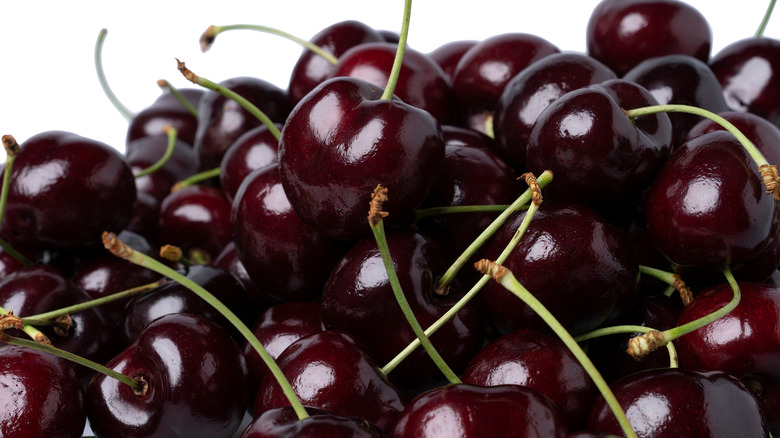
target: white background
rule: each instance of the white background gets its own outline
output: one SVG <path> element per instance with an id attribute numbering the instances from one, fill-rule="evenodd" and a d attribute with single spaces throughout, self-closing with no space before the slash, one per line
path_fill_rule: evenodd
<path id="1" fill-rule="evenodd" d="M 198 37 L 211 24 L 260 24 L 281 29 L 306 39 L 332 23 L 355 18 L 379 29 L 400 30 L 403 0 L 362 0 L 190 1 L 31 1 L 0 0 L 0 134 L 12 134 L 21 142 L 38 132 L 55 129 L 66 130 L 103 141 L 123 151 L 127 123 L 103 94 L 97 79 L 93 60 L 94 44 L 101 28 L 109 29 L 103 52 L 104 66 L 110 85 L 122 102 L 133 111 L 140 111 L 161 93 L 155 81 L 165 78 L 180 87 L 192 86 L 177 72 L 174 58 L 179 57 L 197 74 L 216 82 L 235 76 L 254 75 L 286 88 L 290 71 L 302 49 L 290 41 L 271 35 L 247 31 L 232 31 L 220 35 L 210 52 L 200 53 Z M 482 39 L 503 32 L 527 32 L 546 38 L 563 50 L 585 51 L 585 27 L 596 0 L 536 1 L 483 0 L 467 2 L 460 0 L 418 0 L 413 4 L 409 41 L 411 47 L 426 53 L 449 41 L 463 39 Z M 760 22 L 768 0 L 689 0 L 708 19 L 714 34 L 713 54 L 730 43 L 753 34 Z M 770 23 L 765 35 L 780 39 L 780 16 Z"/>

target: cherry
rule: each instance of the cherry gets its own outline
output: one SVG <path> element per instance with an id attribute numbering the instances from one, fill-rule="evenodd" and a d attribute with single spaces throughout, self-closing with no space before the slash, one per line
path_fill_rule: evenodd
<path id="1" fill-rule="evenodd" d="M 642 61 L 655 57 L 672 54 L 682 54 L 692 56 L 704 62 L 708 61 L 712 44 L 712 32 L 704 16 L 692 6 L 684 2 L 673 0 L 603 0 L 593 9 L 587 25 L 586 36 L 587 53 L 613 69 L 620 77 Z"/>
<path id="2" fill-rule="evenodd" d="M 290 407 L 281 407 L 267 410 L 253 420 L 239 438 L 316 438 L 320 437 L 359 438 L 378 438 L 384 436 L 381 430 L 374 425 L 359 417 L 347 417 L 335 415 L 320 409 L 310 407 L 306 409 L 309 416 L 301 421 Z"/>
<path id="3" fill-rule="evenodd" d="M 222 251 L 213 262 L 213 266 L 225 270 L 235 277 L 243 287 L 247 294 L 251 308 L 248 314 L 258 315 L 278 301 L 272 297 L 255 283 L 251 279 L 245 267 L 237 254 L 235 244 L 232 240 L 224 247 Z"/>
<path id="4" fill-rule="evenodd" d="M 130 168 L 118 151 L 103 143 L 71 133 L 60 131 L 50 131 L 35 135 L 23 143 L 14 163 L 2 227 L 2 234 L 14 244 L 23 247 L 61 249 L 78 249 L 99 244 L 102 231 L 120 231 L 130 220 L 136 195 L 135 182 Z"/>
<path id="5" fill-rule="evenodd" d="M 461 124 L 482 132 L 488 132 L 487 124 L 492 117 L 497 103 L 506 85 L 514 76 L 537 60 L 561 51 L 550 42 L 538 36 L 522 33 L 508 33 L 494 36 L 481 41 L 464 53 L 457 65 L 452 78 L 453 90 L 458 107 Z"/>
<path id="6" fill-rule="evenodd" d="M 639 438 L 652 437 L 658 438 L 688 436 L 709 437 L 745 436 L 756 437 L 768 437 L 767 425 L 755 398 L 745 384 L 733 376 L 719 372 L 704 373 L 681 369 L 660 368 L 636 373 L 614 382 L 611 387 Z M 589 419 L 588 429 L 620 434 L 621 430 L 603 399 L 598 398 Z"/>
<path id="7" fill-rule="evenodd" d="M 479 351 L 471 360 L 462 375 L 462 382 L 482 386 L 517 385 L 533 389 L 548 397 L 562 415 L 568 427 L 573 430 L 583 427 L 598 392 L 590 377 L 565 345 L 554 335 L 532 329 L 524 329 L 515 331 L 500 337 Z"/>
<path id="8" fill-rule="evenodd" d="M 630 246 L 621 232 L 593 210 L 577 204 L 553 203 L 539 208 L 520 242 L 505 261 L 504 266 L 512 271 L 517 279 L 573 334 L 583 333 L 623 314 L 633 306 L 637 290 L 639 269 Z M 496 282 L 489 282 L 483 289 L 482 296 L 494 326 L 503 334 L 522 328 L 535 328 L 546 329 L 546 324 L 527 306 Z M 493 261 L 502 252 L 524 218 L 525 212 L 508 221 L 487 245 L 486 257 Z"/>
<path id="9" fill-rule="evenodd" d="M 137 113 L 129 123 L 126 140 L 127 145 L 141 138 L 160 136 L 165 137 L 165 131 L 169 126 L 177 130 L 179 139 L 190 146 L 194 144 L 198 121 L 197 117 L 189 111 L 170 93 L 165 93 L 160 96 L 148 107 Z M 197 108 L 204 93 L 203 89 L 189 88 L 184 88 L 178 90 L 191 106 Z"/>
<path id="10" fill-rule="evenodd" d="M 461 437 L 564 437 L 568 431 L 561 415 L 549 399 L 532 389 L 517 385 L 506 385 L 483 387 L 463 383 L 444 386 L 433 389 L 417 397 L 405 408 L 393 430 L 392 437 L 412 437 L 439 438 L 456 436 Z"/>
<path id="11" fill-rule="evenodd" d="M 475 40 L 460 40 L 458 41 L 451 41 L 440 46 L 428 53 L 429 58 L 438 64 L 450 80 L 453 76 L 457 65 L 462 56 L 472 47 L 479 42 Z"/>
<path id="12" fill-rule="evenodd" d="M 191 146 L 177 139 L 172 153 L 163 166 L 150 174 L 140 176 L 135 178 L 136 187 L 138 192 L 145 192 L 151 194 L 161 202 L 170 192 L 175 183 L 185 179 L 198 172 L 199 166 L 197 156 Z M 164 155 L 168 147 L 168 136 L 155 136 L 142 138 L 127 144 L 125 158 L 135 175 L 158 162 Z"/>
<path id="13" fill-rule="evenodd" d="M 499 152 L 516 171 L 521 172 L 525 171 L 525 150 L 533 127 L 540 114 L 555 100 L 570 91 L 616 78 L 615 74 L 608 67 L 596 60 L 583 54 L 569 52 L 549 55 L 533 63 L 513 77 L 506 85 L 497 102 L 493 127 Z"/>
<path id="14" fill-rule="evenodd" d="M 349 49 L 363 43 L 386 41 L 380 32 L 361 22 L 353 20 L 347 20 L 330 25 L 311 38 L 311 42 L 337 58 Z M 319 84 L 330 77 L 334 69 L 334 65 L 315 53 L 305 49 L 293 68 L 290 78 L 288 90 L 290 100 L 294 105 Z"/>
<path id="15" fill-rule="evenodd" d="M 233 201 L 234 197 L 245 177 L 254 170 L 278 164 L 278 141 L 270 130 L 263 124 L 248 131 L 238 138 L 228 149 L 223 157 L 220 167 L 220 184 L 229 202 Z M 281 124 L 276 126 L 281 129 Z"/>
<path id="16" fill-rule="evenodd" d="M 279 146 L 279 169 L 285 193 L 302 221 L 322 233 L 335 239 L 352 240 L 369 235 L 370 229 L 366 217 L 370 195 L 376 186 L 381 184 L 390 190 L 390 199 L 384 205 L 389 214 L 388 224 L 402 220 L 424 200 L 440 169 L 444 154 L 444 147 L 439 123 L 429 113 L 396 100 L 381 99 L 382 89 L 359 79 L 338 76 L 323 83 L 297 105 L 282 130 Z"/>
<path id="17" fill-rule="evenodd" d="M 47 353 L 14 345 L 0 347 L 0 404 L 3 408 L 0 412 L 0 434 L 4 437 L 51 437 L 78 438 L 82 436 L 86 419 L 84 390 L 72 366 L 65 360 Z"/>
<path id="18" fill-rule="evenodd" d="M 87 386 L 87 408 L 91 427 L 97 436 L 189 437 L 195 436 L 230 437 L 241 423 L 247 400 L 246 366 L 238 347 L 225 330 L 205 318 L 190 314 L 169 314 L 155 320 L 149 324 L 132 344 L 107 363 L 108 367 L 145 383 L 138 393 L 129 386 L 102 374 L 97 374 Z"/>
<path id="19" fill-rule="evenodd" d="M 158 226 L 160 207 L 161 201 L 157 199 L 154 195 L 145 192 L 139 191 L 136 196 L 136 200 L 133 206 L 133 215 L 124 230 L 135 233 L 144 237 L 150 242 L 159 243 L 157 230 Z"/>
<path id="20" fill-rule="evenodd" d="M 374 360 L 362 344 L 346 333 L 333 330 L 327 330 L 301 338 L 286 348 L 276 361 L 303 404 L 325 410 L 338 415 L 362 417 L 386 432 L 394 425 L 405 404 L 406 396 L 395 387 L 380 373 Z M 267 375 L 261 383 L 254 406 L 255 418 L 270 409 L 287 406 L 288 402 L 272 375 Z"/>

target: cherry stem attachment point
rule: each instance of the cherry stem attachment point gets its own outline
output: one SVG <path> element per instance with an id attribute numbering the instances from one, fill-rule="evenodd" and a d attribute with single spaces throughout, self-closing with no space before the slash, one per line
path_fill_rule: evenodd
<path id="1" fill-rule="evenodd" d="M 166 149 L 162 157 L 156 162 L 135 174 L 134 177 L 137 178 L 153 173 L 162 168 L 169 160 L 173 154 L 176 144 L 178 131 L 169 125 L 166 125 L 163 129 L 167 136 L 168 141 Z"/>
<path id="2" fill-rule="evenodd" d="M 399 40 L 395 57 L 388 79 L 387 84 L 381 97 L 384 100 L 392 100 L 393 96 L 401 69 L 406 48 L 411 12 L 412 0 L 405 0 L 404 12 L 403 17 L 401 31 L 399 34 Z"/>
<path id="3" fill-rule="evenodd" d="M 171 192 L 174 192 L 189 186 L 195 185 L 201 182 L 212 178 L 216 178 L 220 176 L 221 172 L 221 168 L 217 167 L 212 169 L 200 172 L 182 180 L 175 183 L 171 189 Z"/>
<path id="4" fill-rule="evenodd" d="M 102 56 L 102 50 L 107 33 L 107 29 L 101 29 L 98 36 L 95 46 L 94 55 L 94 61 L 99 82 L 105 94 L 114 107 L 124 116 L 126 120 L 131 121 L 135 118 L 135 114 L 120 101 L 110 87 L 106 78 L 103 65 Z"/>

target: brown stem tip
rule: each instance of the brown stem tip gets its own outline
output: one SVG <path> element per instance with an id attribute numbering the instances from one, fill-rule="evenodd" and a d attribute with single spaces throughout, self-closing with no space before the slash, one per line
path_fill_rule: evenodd
<path id="1" fill-rule="evenodd" d="M 214 25 L 210 25 L 203 33 L 200 37 L 199 41 L 201 49 L 204 53 L 209 50 L 214 41 L 216 36 L 216 31 L 215 33 L 216 28 Z"/>
<path id="2" fill-rule="evenodd" d="M 500 282 L 501 280 L 509 271 L 506 267 L 493 261 L 486 259 L 481 259 L 473 265 L 482 274 L 491 276 L 495 281 Z"/>
<path id="3" fill-rule="evenodd" d="M 159 87 L 164 90 L 166 90 L 170 87 L 170 83 L 167 80 L 163 79 L 159 79 L 157 82 L 158 87 Z"/>
<path id="4" fill-rule="evenodd" d="M 370 203 L 370 208 L 368 216 L 369 223 L 373 226 L 376 226 L 383 218 L 388 216 L 389 213 L 382 211 L 382 206 L 384 202 L 388 200 L 388 189 L 379 184 L 373 191 Z"/>
<path id="5" fill-rule="evenodd" d="M 679 275 L 675 274 L 673 276 L 674 280 L 673 287 L 678 291 L 684 305 L 684 306 L 688 306 L 693 300 L 693 296 L 691 291 Z"/>
<path id="6" fill-rule="evenodd" d="M 12 310 L 8 310 L 6 314 L 0 316 L 0 330 L 15 329 L 22 330 L 24 326 L 22 320 L 18 317 L 14 315 Z"/>
<path id="7" fill-rule="evenodd" d="M 183 256 L 182 250 L 178 247 L 170 244 L 166 244 L 161 247 L 160 252 L 160 256 L 165 259 L 171 261 L 175 262 L 180 260 Z"/>
<path id="8" fill-rule="evenodd" d="M 528 172 L 521 175 L 518 179 L 524 179 L 527 184 L 528 184 L 532 191 L 532 200 L 533 204 L 537 207 L 541 205 L 543 201 L 541 190 L 536 178 L 532 173 Z"/>
<path id="9" fill-rule="evenodd" d="M 134 250 L 119 239 L 115 233 L 105 231 L 102 235 L 102 240 L 104 247 L 108 250 L 114 255 L 121 258 L 125 259 L 129 259 L 133 254 Z"/>
<path id="10" fill-rule="evenodd" d="M 53 330 L 58 336 L 65 337 L 69 336 L 71 330 L 74 325 L 73 320 L 71 316 L 66 314 L 56 318 Z"/>
<path id="11" fill-rule="evenodd" d="M 40 332 L 38 332 L 34 337 L 34 341 L 45 345 L 51 346 L 53 345 L 50 339 L 44 334 Z"/>
<path id="12" fill-rule="evenodd" d="M 11 135 L 2 135 L 2 142 L 8 156 L 15 156 L 19 153 L 20 147 L 18 143 L 15 138 Z"/>
<path id="13" fill-rule="evenodd" d="M 774 165 L 764 164 L 758 167 L 760 173 L 768 194 L 772 194 L 775 200 L 780 200 L 780 178 L 778 175 L 777 167 Z"/>
<path id="14" fill-rule="evenodd" d="M 185 63 L 176 58 L 178 71 L 179 70 L 186 79 L 195 84 L 197 84 L 198 78 L 199 77 L 186 67 Z"/>
<path id="15" fill-rule="evenodd" d="M 651 330 L 643 334 L 638 335 L 630 339 L 628 343 L 627 353 L 637 360 L 639 360 L 649 354 L 666 344 L 666 339 L 662 332 L 655 330 Z"/>

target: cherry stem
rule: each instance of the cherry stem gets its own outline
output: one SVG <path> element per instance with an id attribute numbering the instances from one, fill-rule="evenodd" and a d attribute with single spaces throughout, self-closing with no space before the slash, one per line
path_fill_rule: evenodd
<path id="1" fill-rule="evenodd" d="M 233 30 L 253 30 L 271 34 L 285 38 L 298 44 L 310 51 L 322 57 L 332 65 L 336 65 L 339 61 L 333 54 L 329 53 L 319 46 L 310 42 L 278 29 L 260 25 L 238 24 L 233 25 L 219 26 L 210 25 L 205 32 L 201 35 L 200 40 L 201 49 L 204 53 L 211 47 L 217 35 L 223 32 Z"/>
<path id="2" fill-rule="evenodd" d="M 537 313 L 566 345 L 574 355 L 592 379 L 615 416 L 626 437 L 633 437 L 637 436 L 617 400 L 608 385 L 587 355 L 566 329 L 560 323 L 514 276 L 510 270 L 497 263 L 484 259 L 475 264 L 479 271 L 489 275 L 506 289 L 514 294 Z"/>
<path id="3" fill-rule="evenodd" d="M 763 35 L 769 20 L 772 14 L 776 1 L 777 0 L 770 0 L 768 7 L 760 24 L 755 34 L 755 37 L 758 38 L 762 37 Z"/>
<path id="4" fill-rule="evenodd" d="M 99 33 L 95 47 L 94 56 L 94 61 L 99 82 L 105 94 L 115 108 L 129 121 L 131 121 L 135 118 L 135 114 L 120 101 L 110 87 L 106 78 L 103 66 L 102 55 L 102 50 L 106 36 L 108 32 L 107 29 L 102 29 Z"/>
<path id="5" fill-rule="evenodd" d="M 244 109 L 254 116 L 264 124 L 277 141 L 280 137 L 280 131 L 269 117 L 261 110 L 248 100 L 232 90 L 219 84 L 213 82 L 205 78 L 198 76 L 186 67 L 185 63 L 177 60 L 177 67 L 186 79 L 197 85 L 216 92 L 225 97 L 234 100 Z"/>
<path id="6" fill-rule="evenodd" d="M 664 282 L 673 287 L 673 290 L 677 290 L 679 293 L 683 303 L 686 306 L 690 304 L 693 300 L 692 292 L 686 285 L 680 276 L 677 274 L 646 266 L 640 265 L 639 268 L 641 274 L 651 276 Z"/>
<path id="7" fill-rule="evenodd" d="M 638 333 L 646 333 L 657 330 L 645 326 L 627 325 L 621 325 L 597 329 L 576 337 L 575 339 L 578 343 L 604 336 L 617 334 Z M 675 368 L 679 367 L 679 362 L 677 352 L 672 341 L 665 344 L 669 354 L 671 368 Z"/>
<path id="8" fill-rule="evenodd" d="M 181 93 L 176 87 L 166 80 L 161 79 L 157 81 L 159 87 L 170 92 L 183 107 L 191 114 L 195 117 L 198 117 L 198 111 Z"/>
<path id="9" fill-rule="evenodd" d="M 382 218 L 388 215 L 381 210 L 382 203 L 387 200 L 387 189 L 379 185 L 373 192 L 368 220 L 382 258 L 394 296 L 400 307 L 403 314 L 416 336 L 431 359 L 450 383 L 462 383 L 438 352 L 424 332 L 411 307 L 403 291 L 394 266 L 387 242 Z"/>
<path id="10" fill-rule="evenodd" d="M 25 332 L 30 338 L 36 342 L 43 343 L 51 345 L 51 342 L 46 335 L 42 333 L 39 329 L 31 325 L 27 325 L 19 318 L 14 316 L 12 312 L 1 307 L 0 308 L 0 316 L 4 317 L 13 317 L 17 319 L 22 326 L 21 330 Z"/>
<path id="11" fill-rule="evenodd" d="M 221 173 L 221 167 L 215 168 L 200 172 L 182 180 L 175 183 L 171 189 L 171 192 L 174 192 L 183 188 L 190 186 L 195 185 L 203 181 L 213 178 L 219 177 Z"/>
<path id="12" fill-rule="evenodd" d="M 163 128 L 163 131 L 167 134 L 168 142 L 166 149 L 162 157 L 156 162 L 135 174 L 134 177 L 137 178 L 150 174 L 160 169 L 168 162 L 174 151 L 177 139 L 178 130 L 168 125 Z"/>
<path id="13" fill-rule="evenodd" d="M 303 420 L 309 416 L 298 397 L 295 393 L 286 377 L 272 357 L 253 333 L 235 314 L 207 290 L 190 279 L 158 261 L 134 250 L 117 238 L 114 233 L 104 232 L 102 237 L 104 245 L 111 253 L 132 263 L 147 268 L 183 285 L 209 304 L 232 324 L 258 353 L 277 381 L 299 419 Z"/>
<path id="14" fill-rule="evenodd" d="M 707 118 L 717 123 L 733 135 L 741 143 L 758 167 L 765 185 L 768 193 L 772 194 L 775 199 L 780 199 L 780 184 L 778 184 L 778 177 L 776 167 L 769 164 L 766 159 L 756 147 L 739 129 L 726 119 L 710 111 L 690 105 L 672 104 L 650 106 L 628 110 L 624 110 L 625 114 L 631 119 L 642 116 L 654 114 L 662 112 L 683 113 L 692 114 Z"/>
<path id="15" fill-rule="evenodd" d="M 20 146 L 14 137 L 10 135 L 2 135 L 2 142 L 7 156 L 2 183 L 2 188 L 0 188 L 0 226 L 4 217 L 10 185 L 13 165 L 16 157 L 20 150 Z M 14 249 L 4 239 L 0 238 L 0 247 L 25 266 L 31 266 L 32 262 L 19 252 Z"/>
<path id="16" fill-rule="evenodd" d="M 459 311 L 468 304 L 473 297 L 479 292 L 490 279 L 490 275 L 483 275 L 483 277 L 449 309 L 436 321 L 424 331 L 425 336 L 430 337 Z M 496 260 L 499 263 L 503 263 L 520 240 L 527 229 L 540 204 L 532 203 L 529 207 L 523 220 L 509 243 Z M 396 367 L 418 347 L 420 346 L 420 340 L 416 338 L 382 368 L 383 372 L 388 373 Z M 518 204 L 523 205 L 533 198 L 532 189 L 529 189 L 526 194 L 522 195 L 513 205 Z M 552 178 L 552 173 L 548 172 L 542 174 L 539 179 L 543 176 Z M 521 200 L 525 195 L 525 201 Z M 503 225 L 503 222 L 497 226 Z"/>
<path id="17" fill-rule="evenodd" d="M 509 208 L 509 205 L 462 205 L 460 206 L 432 207 L 423 209 L 417 209 L 414 213 L 413 223 L 417 223 L 422 220 L 430 217 L 447 214 L 464 213 L 485 213 L 502 212 Z"/>
<path id="18" fill-rule="evenodd" d="M 474 255 L 485 242 L 491 238 L 506 221 L 510 217 L 519 211 L 534 198 L 534 188 L 529 188 L 507 208 L 473 241 L 447 270 L 438 281 L 435 290 L 440 294 L 446 294 L 446 289 L 463 267 Z M 546 187 L 553 180 L 553 174 L 549 171 L 545 171 L 536 179 L 539 189 Z"/>
<path id="19" fill-rule="evenodd" d="M 387 84 L 383 93 L 381 99 L 386 100 L 392 100 L 394 91 L 399 77 L 406 47 L 411 11 L 412 0 L 405 0 L 404 12 L 401 30 L 399 37 L 395 59 L 389 75 Z"/>

